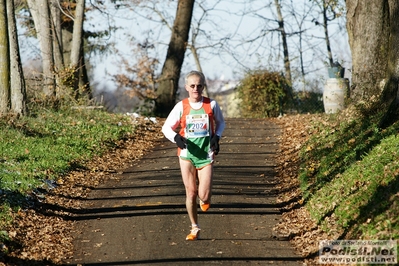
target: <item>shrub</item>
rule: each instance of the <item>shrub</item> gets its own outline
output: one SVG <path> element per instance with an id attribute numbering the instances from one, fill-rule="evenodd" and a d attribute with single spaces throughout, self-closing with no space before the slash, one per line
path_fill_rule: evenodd
<path id="1" fill-rule="evenodd" d="M 277 117 L 282 111 L 283 103 L 286 95 L 285 90 L 286 85 L 285 78 L 277 72 L 270 72 L 266 70 L 256 70 L 247 73 L 237 88 L 239 97 L 242 101 L 241 106 L 241 116 L 246 117 L 262 118 L 265 117 Z"/>

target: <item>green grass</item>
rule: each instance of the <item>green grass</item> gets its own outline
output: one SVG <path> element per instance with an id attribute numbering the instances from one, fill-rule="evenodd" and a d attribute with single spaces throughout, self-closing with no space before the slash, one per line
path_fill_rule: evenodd
<path id="1" fill-rule="evenodd" d="M 398 122 L 385 129 L 381 129 L 376 126 L 379 119 L 358 119 L 347 121 L 338 116 L 325 116 L 325 120 L 314 126 L 314 132 L 317 132 L 309 141 L 301 153 L 302 164 L 300 176 L 300 180 L 306 205 L 312 216 L 322 227 L 327 232 L 339 232 L 339 239 L 399 239 L 399 233 L 399 139 L 397 135 L 399 128 Z"/>
<path id="2" fill-rule="evenodd" d="M 9 209 L 18 209 L 23 205 L 28 192 L 42 185 L 44 180 L 51 180 L 62 177 L 67 172 L 80 167 L 84 167 L 84 163 L 96 155 L 100 155 L 107 150 L 116 146 L 117 141 L 126 137 L 134 131 L 133 125 L 128 117 L 95 110 L 75 110 L 67 109 L 60 111 L 47 111 L 43 109 L 34 115 L 16 119 L 11 117 L 0 119 L 0 221 L 9 222 Z"/>

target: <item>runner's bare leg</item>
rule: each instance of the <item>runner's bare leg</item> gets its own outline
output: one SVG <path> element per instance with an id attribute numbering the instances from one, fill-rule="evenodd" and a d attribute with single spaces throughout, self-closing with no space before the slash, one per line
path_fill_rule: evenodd
<path id="1" fill-rule="evenodd" d="M 198 224 L 197 203 L 197 197 L 198 193 L 197 184 L 197 170 L 190 161 L 179 158 L 180 165 L 182 177 L 186 192 L 186 208 L 192 225 Z"/>
<path id="2" fill-rule="evenodd" d="M 212 184 L 213 168 L 213 164 L 210 164 L 198 170 L 199 187 L 198 185 L 198 197 L 204 202 L 210 202 L 212 194 Z"/>

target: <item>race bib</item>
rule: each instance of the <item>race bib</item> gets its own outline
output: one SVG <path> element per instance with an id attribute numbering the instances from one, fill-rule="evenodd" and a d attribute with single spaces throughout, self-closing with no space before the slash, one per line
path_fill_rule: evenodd
<path id="1" fill-rule="evenodd" d="M 197 138 L 209 136 L 209 119 L 208 114 L 197 114 L 195 115 L 187 115 L 186 118 L 186 134 L 187 138 Z"/>

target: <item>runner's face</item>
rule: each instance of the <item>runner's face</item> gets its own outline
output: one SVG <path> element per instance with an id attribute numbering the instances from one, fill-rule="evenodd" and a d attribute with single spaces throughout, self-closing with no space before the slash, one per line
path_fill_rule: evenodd
<path id="1" fill-rule="evenodd" d="M 194 101 L 200 101 L 202 98 L 202 92 L 204 88 L 204 86 L 201 82 L 201 81 L 200 77 L 193 75 L 194 76 L 190 76 L 187 80 L 187 85 L 186 83 L 185 87 L 189 94 L 189 98 Z"/>

